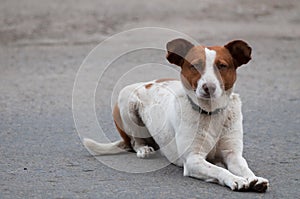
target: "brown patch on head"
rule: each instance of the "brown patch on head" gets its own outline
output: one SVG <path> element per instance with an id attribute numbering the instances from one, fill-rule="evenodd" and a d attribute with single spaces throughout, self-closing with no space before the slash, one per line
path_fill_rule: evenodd
<path id="1" fill-rule="evenodd" d="M 176 39 L 169 42 L 168 42 L 166 47 L 168 52 L 166 57 L 169 62 L 173 64 L 175 64 L 179 66 L 182 66 L 184 59 L 186 55 L 193 46 L 194 48 L 194 45 L 188 41 L 184 39 Z"/>
<path id="2" fill-rule="evenodd" d="M 245 42 L 241 40 L 235 40 L 230 42 L 224 46 L 230 53 L 234 60 L 234 63 L 236 67 L 238 67 L 249 62 L 251 59 L 251 54 L 252 50 L 250 46 Z"/>
<path id="3" fill-rule="evenodd" d="M 181 68 L 182 68 L 181 73 L 181 79 L 184 86 L 188 89 L 195 90 L 197 87 L 197 83 L 198 81 L 201 77 L 201 72 L 202 74 L 205 68 L 205 51 L 203 47 L 201 46 L 195 46 L 190 50 L 186 56 Z"/>
<path id="4" fill-rule="evenodd" d="M 205 69 L 205 50 L 203 46 L 195 46 L 189 42 L 183 39 L 176 39 L 167 43 L 167 48 L 168 52 L 167 57 L 168 61 L 181 67 L 181 79 L 183 84 L 187 89 L 191 89 L 195 90 L 197 87 L 197 83 L 203 73 Z M 227 90 L 232 88 L 236 80 L 236 69 L 240 66 L 244 64 L 248 63 L 251 58 L 251 47 L 249 47 L 247 43 L 241 40 L 236 40 L 230 42 L 224 46 L 214 46 L 207 48 L 216 51 L 216 58 L 214 64 L 219 72 L 216 72 L 216 74 L 220 80 L 222 85 L 226 91 Z"/>
<path id="5" fill-rule="evenodd" d="M 236 69 L 243 64 L 246 64 L 251 58 L 251 49 L 246 42 L 240 40 L 236 40 L 231 42 L 230 42 L 224 46 L 217 46 L 207 47 L 211 50 L 217 51 L 216 52 L 216 56 L 214 64 L 216 67 L 218 71 L 216 74 L 219 75 L 225 90 L 231 89 L 233 86 L 236 80 Z"/>
<path id="6" fill-rule="evenodd" d="M 168 50 L 167 58 L 170 63 L 175 64 L 181 67 L 181 80 L 184 86 L 188 89 L 195 90 L 197 87 L 197 82 L 201 77 L 201 71 L 205 66 L 205 52 L 203 47 L 201 46 L 195 46 L 191 43 L 183 39 L 176 39 L 167 43 L 167 52 Z"/>
<path id="7" fill-rule="evenodd" d="M 150 87 L 154 84 L 152 83 L 148 83 L 150 84 L 146 84 L 145 87 L 147 89 L 152 88 Z"/>
<path id="8" fill-rule="evenodd" d="M 114 107 L 113 112 L 113 116 L 114 122 L 119 133 L 122 138 L 127 146 L 131 146 L 130 140 L 131 140 L 130 138 L 123 129 L 123 123 L 121 117 L 119 108 L 117 102 L 116 105 Z"/>
<path id="9" fill-rule="evenodd" d="M 221 83 L 224 87 L 225 90 L 231 89 L 233 86 L 236 80 L 236 68 L 232 57 L 228 50 L 225 47 L 221 46 L 211 46 L 213 47 L 208 47 L 208 49 L 216 51 L 216 56 L 214 64 L 216 67 L 218 71 L 216 71 L 216 75 L 218 76 L 221 81 Z"/>

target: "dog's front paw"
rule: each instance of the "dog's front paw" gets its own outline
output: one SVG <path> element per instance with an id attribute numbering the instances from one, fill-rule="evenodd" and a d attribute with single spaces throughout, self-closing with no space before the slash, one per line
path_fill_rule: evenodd
<path id="1" fill-rule="evenodd" d="M 153 153 L 154 153 L 155 150 L 151 147 L 147 146 L 144 146 L 137 149 L 137 157 L 140 158 L 144 158 L 148 157 Z"/>
<path id="2" fill-rule="evenodd" d="M 247 179 L 240 177 L 236 176 L 230 179 L 225 180 L 225 185 L 226 185 L 230 188 L 232 189 L 230 190 L 239 191 L 245 191 L 249 189 L 249 181 L 248 183 Z"/>
<path id="3" fill-rule="evenodd" d="M 267 179 L 260 177 L 259 177 L 253 176 L 255 177 L 251 177 L 247 179 L 249 183 L 250 186 L 248 187 L 252 190 L 258 192 L 265 192 L 269 186 L 269 181 Z"/>

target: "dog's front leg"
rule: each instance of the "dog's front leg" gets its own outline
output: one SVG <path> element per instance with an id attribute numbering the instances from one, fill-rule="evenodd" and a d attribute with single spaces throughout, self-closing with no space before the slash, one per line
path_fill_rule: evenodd
<path id="1" fill-rule="evenodd" d="M 205 158 L 198 154 L 192 154 L 188 155 L 184 164 L 184 175 L 187 176 L 193 177 L 207 181 L 217 181 L 219 184 L 227 186 L 233 190 L 241 191 L 242 190 L 247 190 L 249 186 L 249 183 L 245 178 L 234 175 L 227 170 L 225 169 L 212 164 L 205 160 Z"/>
<path id="2" fill-rule="evenodd" d="M 223 161 L 227 167 L 229 171 L 236 175 L 243 177 L 247 179 L 250 185 L 250 189 L 260 192 L 264 192 L 268 188 L 269 184 L 268 180 L 264 178 L 255 176 L 255 175 L 250 169 L 246 161 L 242 156 L 243 150 L 243 135 L 242 120 L 242 116 L 238 117 L 237 116 L 237 120 L 233 122 L 231 126 L 230 131 L 226 131 L 224 136 L 219 140 L 219 150 L 221 153 L 222 158 L 223 156 Z"/>
<path id="3" fill-rule="evenodd" d="M 250 169 L 246 161 L 242 156 L 241 154 L 236 152 L 232 150 L 229 150 L 225 156 L 224 161 L 227 166 L 228 170 L 234 174 L 241 176 L 247 179 L 250 185 L 250 189 L 260 192 L 265 192 L 269 185 L 269 183 L 267 179 L 260 177 L 255 176 L 255 175 Z"/>

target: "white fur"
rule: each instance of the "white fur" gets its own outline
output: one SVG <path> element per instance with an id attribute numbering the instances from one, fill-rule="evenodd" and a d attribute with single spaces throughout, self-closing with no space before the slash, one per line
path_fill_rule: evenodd
<path id="1" fill-rule="evenodd" d="M 206 64 L 207 67 L 206 72 L 199 81 L 199 87 L 196 92 L 189 90 L 182 85 L 180 81 L 169 81 L 157 83 L 156 81 L 135 84 L 127 86 L 121 91 L 118 99 L 118 103 L 125 132 L 130 136 L 133 149 L 137 152 L 137 156 L 143 158 L 151 154 L 154 150 L 148 144 L 145 138 L 152 137 L 159 146 L 162 154 L 171 162 L 179 166 L 184 166 L 184 176 L 189 176 L 201 179 L 210 182 L 215 182 L 229 187 L 233 190 L 243 190 L 252 189 L 257 190 L 262 186 L 268 186 L 268 180 L 260 177 L 256 177 L 249 168 L 246 161 L 242 156 L 243 146 L 243 132 L 242 123 L 241 102 L 239 96 L 230 90 L 226 91 L 221 90 L 220 84 L 213 71 L 213 61 L 215 57 L 215 52 L 205 49 L 207 59 Z M 197 98 L 197 92 L 201 92 L 201 84 L 206 81 L 212 81 L 218 85 L 216 90 L 218 98 L 210 100 L 204 100 Z M 108 147 L 85 140 L 85 144 L 90 150 L 95 151 L 99 154 L 108 153 L 108 150 L 116 151 L 115 147 L 119 144 L 113 143 Z M 193 109 L 187 97 L 188 94 L 193 101 L 208 111 L 218 108 L 226 108 L 219 113 L 210 116 L 201 114 Z M 227 169 L 214 165 L 219 162 L 224 163 Z M 139 117 L 145 125 L 138 125 L 137 121 Z M 146 87 L 151 83 L 153 86 Z"/>
<path id="2" fill-rule="evenodd" d="M 243 144 L 242 118 L 241 109 L 241 102 L 238 94 L 227 94 L 228 100 L 227 108 L 223 111 L 215 115 L 209 116 L 205 115 L 193 110 L 186 96 L 186 92 L 179 80 L 159 83 L 151 82 L 133 84 L 124 88 L 120 93 L 118 100 L 121 116 L 124 123 L 124 131 L 131 135 L 136 146 L 137 156 L 143 158 L 149 155 L 150 151 L 146 145 L 139 142 L 146 137 L 153 137 L 156 142 L 160 147 L 161 153 L 171 162 L 179 166 L 184 166 L 184 176 L 190 176 L 208 181 L 218 182 L 219 184 L 228 186 L 233 190 L 237 190 L 248 189 L 251 183 L 254 187 L 269 182 L 265 179 L 256 177 L 249 168 L 245 160 L 242 156 Z M 141 127 L 135 124 L 135 117 L 129 109 L 133 104 L 138 111 L 138 113 L 146 127 Z M 219 161 L 223 162 L 227 166 L 228 170 L 215 165 Z M 150 83 L 154 84 L 148 89 L 144 86 Z M 153 108 L 154 105 L 161 108 Z"/>
<path id="3" fill-rule="evenodd" d="M 153 153 L 154 153 L 154 149 L 151 147 L 147 146 L 143 146 L 139 148 L 138 148 L 136 152 L 137 152 L 137 157 L 141 158 L 145 158 L 149 156 Z"/>
<path id="4" fill-rule="evenodd" d="M 203 89 L 203 85 L 206 83 L 212 83 L 216 85 L 216 90 L 213 94 L 214 99 L 215 98 L 217 98 L 221 97 L 222 93 L 221 85 L 219 81 L 219 80 L 215 74 L 214 69 L 214 61 L 216 56 L 216 52 L 214 50 L 210 50 L 207 48 L 205 48 L 205 52 L 206 60 L 205 69 L 203 73 L 201 78 L 198 81 L 197 89 L 196 90 L 196 94 L 197 98 L 201 98 L 205 93 L 205 92 Z"/>
<path id="5" fill-rule="evenodd" d="M 99 143 L 91 139 L 85 138 L 84 137 L 83 143 L 90 151 L 96 155 L 112 154 L 116 154 L 127 151 L 124 145 L 123 140 L 118 141 L 111 143 Z M 121 149 L 123 148 L 124 150 Z"/>

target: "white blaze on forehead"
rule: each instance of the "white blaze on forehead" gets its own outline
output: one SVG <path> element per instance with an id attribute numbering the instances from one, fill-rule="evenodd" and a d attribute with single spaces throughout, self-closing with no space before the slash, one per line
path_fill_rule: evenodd
<path id="1" fill-rule="evenodd" d="M 216 51 L 212 50 L 210 50 L 207 48 L 205 48 L 206 64 L 206 70 L 213 70 L 213 67 L 216 56 Z"/>
<path id="2" fill-rule="evenodd" d="M 205 48 L 205 59 L 206 57 L 205 64 L 205 69 L 203 73 L 202 72 L 201 77 L 198 81 L 198 85 L 197 87 L 196 94 L 197 96 L 201 96 L 201 93 L 205 93 L 204 92 L 202 88 L 203 84 L 208 83 L 212 83 L 216 85 L 216 89 L 215 94 L 216 97 L 220 97 L 222 95 L 222 91 L 219 80 L 214 70 L 214 64 L 216 56 L 216 51 Z"/>

